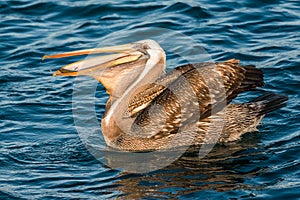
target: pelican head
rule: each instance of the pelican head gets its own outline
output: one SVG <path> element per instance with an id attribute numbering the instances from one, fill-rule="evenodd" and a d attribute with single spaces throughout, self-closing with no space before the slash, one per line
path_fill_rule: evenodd
<path id="1" fill-rule="evenodd" d="M 108 94 L 118 98 L 129 88 L 140 86 L 142 84 L 146 84 L 157 79 L 165 70 L 165 64 L 166 56 L 164 51 L 157 42 L 150 40 L 143 40 L 137 42 L 116 46 L 102 47 L 104 48 L 89 49 L 76 51 L 53 55 L 47 55 L 42 58 L 44 59 L 55 58 L 59 58 L 82 55 L 94 55 L 104 53 L 106 53 L 106 55 L 91 57 L 84 60 L 69 64 L 56 71 L 53 75 L 56 76 L 91 76 L 97 80 L 105 87 Z"/>

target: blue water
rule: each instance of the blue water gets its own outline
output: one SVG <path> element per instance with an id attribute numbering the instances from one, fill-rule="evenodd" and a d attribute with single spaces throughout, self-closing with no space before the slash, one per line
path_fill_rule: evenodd
<path id="1" fill-rule="evenodd" d="M 300 133 L 300 111 L 299 107 L 300 83 L 300 2 L 296 0 L 253 0 L 235 1 L 231 0 L 167 1 L 107 1 L 84 0 L 74 2 L 49 0 L 45 1 L 15 0 L 11 1 L 0 1 L 0 67 L 0 199 L 87 199 L 122 198 L 135 199 L 147 198 L 212 199 L 299 199 L 300 175 L 299 159 Z M 187 62 L 201 60 L 196 47 L 203 47 L 212 60 L 221 61 L 232 58 L 240 59 L 243 64 L 254 64 L 265 72 L 265 90 L 288 95 L 290 99 L 287 106 L 268 115 L 264 120 L 259 133 L 246 134 L 241 141 L 225 146 L 217 145 L 210 154 L 201 160 L 192 155 L 187 155 L 162 169 L 142 174 L 128 173 L 121 169 L 112 169 L 92 156 L 79 136 L 74 122 L 72 108 L 73 78 L 52 77 L 52 73 L 63 65 L 77 59 L 48 60 L 44 61 L 40 60 L 43 55 L 134 41 L 147 38 L 155 39 L 167 50 L 168 69 Z M 97 115 L 99 119 L 102 115 L 107 97 L 102 86 L 97 87 Z M 245 99 L 253 94 L 244 94 Z M 185 58 L 179 55 L 186 53 Z"/>

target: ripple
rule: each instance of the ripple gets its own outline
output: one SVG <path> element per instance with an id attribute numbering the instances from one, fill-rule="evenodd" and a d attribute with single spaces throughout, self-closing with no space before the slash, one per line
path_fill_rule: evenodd
<path id="1" fill-rule="evenodd" d="M 244 0 L 239 2 L 230 0 L 206 1 L 130 1 L 126 0 L 118 1 L 45 1 L 14 0 L 16 1 L 0 1 L 0 37 L 4 40 L 0 45 L 1 56 L 0 95 L 0 196 L 4 198 L 19 199 L 49 199 L 60 198 L 65 199 L 78 198 L 82 199 L 117 198 L 123 199 L 160 198 L 225 198 L 292 199 L 298 197 L 299 177 L 299 115 L 299 81 L 300 49 L 299 26 L 300 18 L 299 1 Z M 65 59 L 40 61 L 43 55 L 107 45 L 118 44 L 146 38 L 157 39 L 167 51 L 169 70 L 177 65 L 202 60 L 197 49 L 205 49 L 212 58 L 219 61 L 234 58 L 240 59 L 242 64 L 255 64 L 264 71 L 266 84 L 263 89 L 289 95 L 289 101 L 286 107 L 267 115 L 259 129 L 260 133 L 246 134 L 240 142 L 224 145 L 217 145 L 208 156 L 200 160 L 195 149 L 165 168 L 145 174 L 134 174 L 112 169 L 94 158 L 78 132 L 77 128 L 91 129 L 74 125 L 74 109 L 82 109 L 86 112 L 86 102 L 96 100 L 96 117 L 101 118 L 104 112 L 107 98 L 103 86 L 96 86 L 96 94 L 81 99 L 81 103 L 74 107 L 74 85 L 81 83 L 83 89 L 89 89 L 91 79 L 76 79 L 60 77 L 52 77 L 52 73 L 63 65 L 85 57 Z M 79 118 L 83 123 L 94 120 L 83 115 Z M 100 141 L 98 137 L 90 137 L 91 143 Z M 254 95 L 247 92 L 242 98 L 247 99 Z M 95 119 L 96 125 L 99 129 L 99 121 Z M 107 154 L 98 156 L 104 159 Z M 119 163 L 129 161 L 122 159 Z"/>

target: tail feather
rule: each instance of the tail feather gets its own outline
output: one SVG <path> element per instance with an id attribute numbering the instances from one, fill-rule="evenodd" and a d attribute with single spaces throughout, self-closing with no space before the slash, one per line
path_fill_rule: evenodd
<path id="1" fill-rule="evenodd" d="M 243 82 L 242 83 L 241 88 L 249 90 L 254 88 L 259 87 L 264 85 L 264 78 L 262 70 L 261 70 L 257 68 L 253 65 L 248 65 L 246 66 L 241 66 L 246 70 L 245 74 L 245 78 Z"/>
<path id="2" fill-rule="evenodd" d="M 256 98 L 251 101 L 250 104 L 251 102 L 256 103 L 258 103 L 262 105 L 261 109 L 259 111 L 259 115 L 263 115 L 278 109 L 283 107 L 286 106 L 288 98 L 287 96 L 274 93 L 270 92 L 267 93 Z"/>
<path id="3" fill-rule="evenodd" d="M 239 66 L 242 67 L 244 71 L 244 78 L 240 85 L 238 89 L 234 91 L 230 97 L 227 98 L 230 100 L 234 98 L 240 94 L 242 92 L 249 91 L 254 89 L 258 87 L 260 87 L 264 85 L 264 78 L 262 70 L 257 68 L 253 65 L 249 65 L 245 66 Z"/>

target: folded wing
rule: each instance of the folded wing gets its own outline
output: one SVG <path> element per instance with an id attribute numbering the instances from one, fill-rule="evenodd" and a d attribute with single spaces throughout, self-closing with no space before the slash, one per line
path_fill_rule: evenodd
<path id="1" fill-rule="evenodd" d="M 150 85 L 131 99 L 128 109 L 127 116 L 136 118 L 131 131 L 135 134 L 156 138 L 165 137 L 171 134 L 177 133 L 179 129 L 199 121 L 212 115 L 220 111 L 238 95 L 242 92 L 250 90 L 263 85 L 263 72 L 253 66 L 238 66 L 238 60 L 232 59 L 225 62 L 215 63 L 210 62 L 191 64 L 180 66 L 171 72 L 161 77 L 154 83 Z"/>

